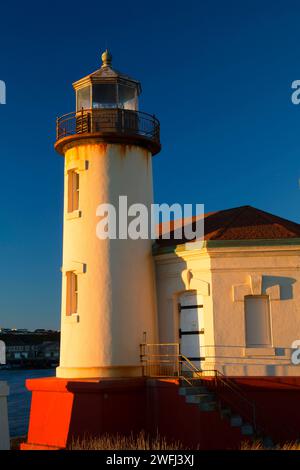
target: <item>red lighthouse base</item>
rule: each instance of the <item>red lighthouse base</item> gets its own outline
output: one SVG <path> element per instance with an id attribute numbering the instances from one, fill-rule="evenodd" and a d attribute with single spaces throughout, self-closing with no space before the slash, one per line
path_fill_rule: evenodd
<path id="1" fill-rule="evenodd" d="M 187 405 L 183 396 L 178 396 L 179 385 L 177 380 L 159 380 L 142 378 L 87 380 L 69 380 L 57 378 L 47 378 L 43 379 L 31 379 L 26 382 L 27 388 L 32 391 L 32 398 L 30 419 L 27 443 L 21 445 L 21 450 L 38 450 L 63 449 L 69 446 L 74 440 L 90 436 L 95 437 L 106 433 L 123 435 L 136 434 L 142 431 L 154 437 L 158 434 L 168 441 L 179 441 L 188 448 L 201 444 L 201 448 L 210 449 L 222 446 L 229 448 L 237 447 L 240 442 L 241 436 L 240 431 L 235 428 L 231 428 L 227 422 L 220 420 L 218 412 L 202 413 L 197 405 Z"/>
<path id="2" fill-rule="evenodd" d="M 106 433 L 124 435 L 137 434 L 142 430 L 154 437 L 158 434 L 168 441 L 179 441 L 188 449 L 194 448 L 205 449 L 239 449 L 242 442 L 248 439 L 238 427 L 232 427 L 229 420 L 220 418 L 220 410 L 202 411 L 197 404 L 187 404 L 184 396 L 179 395 L 179 384 L 177 380 L 134 378 L 87 380 L 71 380 L 56 378 L 26 380 L 27 388 L 32 391 L 32 398 L 30 420 L 27 443 L 21 445 L 22 450 L 43 450 L 67 448 L 73 441 L 79 438 L 98 437 Z M 257 404 L 259 422 L 269 430 L 269 435 L 276 441 L 297 439 L 300 414 L 298 405 L 300 396 L 300 377 L 290 378 L 248 377 L 235 379 L 248 397 Z"/>
<path id="3" fill-rule="evenodd" d="M 145 411 L 144 407 L 145 393 L 145 379 L 130 379 L 72 380 L 56 378 L 47 378 L 43 379 L 30 379 L 26 381 L 26 386 L 32 393 L 32 399 L 28 437 L 28 441 L 20 447 L 27 450 L 52 448 L 57 449 L 66 448 L 75 439 L 90 436 L 98 436 L 105 433 L 112 433 L 127 434 L 131 431 L 135 433 L 142 429 L 145 421 Z"/>

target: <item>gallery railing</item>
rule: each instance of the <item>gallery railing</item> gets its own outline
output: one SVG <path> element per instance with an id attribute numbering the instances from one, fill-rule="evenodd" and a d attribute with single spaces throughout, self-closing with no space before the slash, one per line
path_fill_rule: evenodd
<path id="1" fill-rule="evenodd" d="M 155 116 L 143 112 L 117 108 L 99 108 L 95 109 L 83 109 L 79 111 L 69 113 L 57 118 L 56 129 L 56 139 L 59 140 L 65 137 L 77 134 L 94 133 L 108 133 L 130 135 L 143 137 L 152 141 L 158 145 L 160 142 L 160 124 L 158 120 Z"/>

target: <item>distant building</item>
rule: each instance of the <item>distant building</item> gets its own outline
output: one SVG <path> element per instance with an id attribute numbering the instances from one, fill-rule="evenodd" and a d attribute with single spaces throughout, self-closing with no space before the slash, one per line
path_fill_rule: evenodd
<path id="1" fill-rule="evenodd" d="M 38 348 L 38 357 L 41 357 L 47 359 L 55 359 L 58 364 L 59 358 L 59 350 L 60 350 L 58 342 L 48 341 L 47 342 L 43 342 Z"/>
<path id="2" fill-rule="evenodd" d="M 54 366 L 58 363 L 59 357 L 59 352 L 60 336 L 59 332 L 48 332 L 44 330 L 44 333 L 40 332 L 39 334 L 22 331 L 22 333 L 16 334 L 16 332 L 3 333 L 3 329 L 0 334 L 0 339 L 6 344 L 6 367 L 35 367 Z"/>

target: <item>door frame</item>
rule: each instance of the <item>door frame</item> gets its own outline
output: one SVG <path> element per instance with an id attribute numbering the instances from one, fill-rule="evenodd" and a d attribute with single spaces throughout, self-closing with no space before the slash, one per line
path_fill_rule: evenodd
<path id="1" fill-rule="evenodd" d="M 201 304 L 197 304 L 189 306 L 181 306 L 180 299 L 183 295 L 195 295 L 195 296 L 199 295 L 204 296 L 200 292 L 194 289 L 189 290 L 185 290 L 180 292 L 176 294 L 176 307 L 177 327 L 176 336 L 179 346 L 179 351 L 181 354 L 181 339 L 182 335 L 194 335 L 192 334 L 205 335 L 205 327 L 199 330 L 191 331 L 181 331 L 181 311 L 186 309 L 190 309 L 194 307 L 198 309 L 200 307 L 204 310 L 204 302 Z M 201 362 L 205 360 L 205 356 L 200 355 L 196 357 L 186 357 L 192 361 L 199 361 L 201 369 Z M 199 340 L 199 347 L 201 346 L 201 342 Z M 203 343 L 205 343 L 205 339 L 204 339 Z M 198 354 L 201 354 L 200 350 Z M 202 345 L 205 347 L 205 344 Z"/>

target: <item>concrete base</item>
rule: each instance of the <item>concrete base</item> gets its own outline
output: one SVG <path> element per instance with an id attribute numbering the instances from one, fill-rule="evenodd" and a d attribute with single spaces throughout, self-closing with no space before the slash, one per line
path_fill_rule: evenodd
<path id="1" fill-rule="evenodd" d="M 138 432 L 143 428 L 144 420 L 145 379 L 141 378 L 123 379 L 96 379 L 76 380 L 59 378 L 30 379 L 25 382 L 28 390 L 32 391 L 32 398 L 30 420 L 27 444 L 22 444 L 21 449 L 63 448 L 72 443 L 73 439 L 89 436 L 98 436 L 106 432 L 125 434 L 132 432 Z"/>
<path id="2" fill-rule="evenodd" d="M 9 393 L 9 389 L 6 382 L 0 382 L 0 450 L 9 450 L 10 448 L 9 428 L 8 423 L 7 401 L 7 397 Z"/>
<path id="3" fill-rule="evenodd" d="M 30 420 L 27 443 L 21 445 L 21 450 L 64 449 L 78 438 L 93 437 L 98 437 L 106 433 L 124 435 L 137 434 L 143 430 L 154 437 L 158 434 L 170 441 L 179 441 L 188 447 L 200 445 L 204 449 L 218 448 L 221 441 L 224 448 L 230 448 L 239 447 L 241 440 L 241 435 L 239 431 L 230 427 L 228 423 L 220 420 L 218 412 L 202 413 L 198 406 L 190 406 L 185 403 L 185 397 L 179 396 L 179 384 L 177 380 L 160 380 L 141 378 L 107 379 L 93 380 L 70 380 L 59 378 L 47 378 L 26 380 L 27 388 L 32 391 L 32 398 Z"/>
<path id="4" fill-rule="evenodd" d="M 300 376 L 292 376 L 276 377 L 268 376 L 266 377 L 235 377 L 234 379 L 248 399 L 255 403 L 256 409 L 257 422 L 273 440 L 275 442 L 285 443 L 299 440 L 300 406 L 299 408 L 300 394 Z"/>
<path id="5" fill-rule="evenodd" d="M 188 449 L 197 447 L 202 450 L 221 449 L 239 449 L 246 436 L 241 434 L 241 429 L 231 426 L 230 421 L 221 418 L 219 410 L 203 410 L 196 404 L 187 404 L 184 396 L 179 396 L 179 384 L 177 380 L 136 378 L 85 380 L 71 380 L 59 378 L 26 380 L 27 388 L 32 391 L 32 399 L 28 439 L 27 443 L 20 447 L 25 450 L 60 449 L 65 448 L 78 438 L 98 437 L 106 433 L 123 435 L 136 434 L 143 430 L 154 437 L 158 434 L 168 441 L 179 441 Z M 234 378 L 243 389 L 245 395 L 257 404 L 257 420 L 276 443 L 295 440 L 299 437 L 300 410 L 298 405 L 300 397 L 300 377 L 288 378 L 272 377 L 242 377 Z"/>

